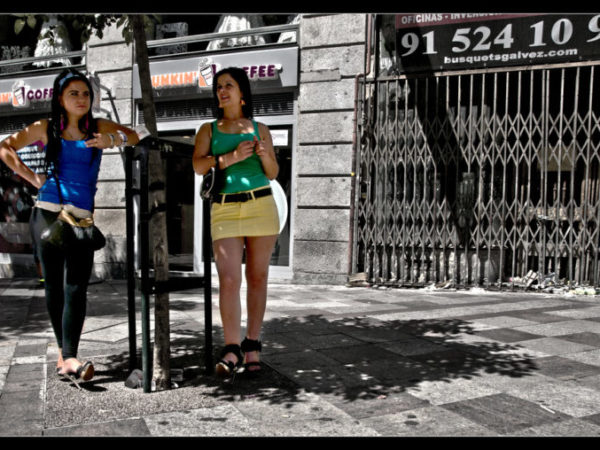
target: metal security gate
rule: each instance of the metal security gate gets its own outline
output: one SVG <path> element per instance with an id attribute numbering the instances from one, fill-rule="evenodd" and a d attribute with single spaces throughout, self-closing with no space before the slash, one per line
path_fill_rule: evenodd
<path id="1" fill-rule="evenodd" d="M 369 282 L 397 286 L 415 286 L 441 282 L 458 286 L 491 286 L 512 287 L 537 277 L 552 277 L 568 284 L 600 286 L 599 246 L 600 242 L 600 90 L 598 65 L 566 65 L 380 78 L 361 82 L 359 97 L 356 164 L 357 180 L 353 220 L 352 273 L 363 273 Z"/>

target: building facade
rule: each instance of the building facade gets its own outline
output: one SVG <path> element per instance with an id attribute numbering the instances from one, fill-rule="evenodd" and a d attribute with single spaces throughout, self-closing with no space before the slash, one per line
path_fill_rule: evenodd
<path id="1" fill-rule="evenodd" d="M 272 32 L 236 34 L 208 33 L 209 39 L 198 41 L 184 39 L 195 32 L 184 16 L 171 24 L 162 22 L 148 38 L 154 99 L 160 137 L 190 144 L 201 124 L 212 119 L 210 78 L 214 70 L 232 65 L 245 67 L 251 79 L 255 103 L 255 119 L 270 126 L 281 168 L 278 180 L 286 192 L 289 209 L 288 220 L 277 244 L 271 265 L 271 278 L 300 283 L 346 283 L 349 269 L 351 185 L 356 75 L 364 69 L 366 14 L 337 14 L 332 15 L 304 15 L 278 18 L 276 24 L 253 23 L 253 28 Z M 102 38 L 92 37 L 83 49 L 71 51 L 68 63 L 92 75 L 96 81 L 100 102 L 96 107 L 96 116 L 106 117 L 131 127 L 142 126 L 144 121 L 140 106 L 141 93 L 132 45 L 126 44 L 120 29 L 114 26 L 105 31 Z M 192 172 L 191 161 L 169 162 L 166 167 L 170 265 L 174 271 L 202 271 L 200 241 L 202 226 L 198 189 L 200 178 Z M 124 148 L 104 150 L 95 207 L 95 220 L 108 238 L 107 246 L 96 253 L 94 275 L 98 278 L 121 278 L 125 276 L 125 193 Z M 0 136 L 5 136 L 48 114 L 51 82 L 63 66 L 57 63 L 43 71 L 24 68 L 0 74 Z M 6 171 L 2 174 L 5 216 L 1 223 L 0 277 L 35 275 L 35 267 L 31 251 L 27 220 L 34 192 Z M 37 147 L 21 150 L 21 156 L 43 171 L 43 155 Z M 223 16 L 211 18 L 218 29 L 226 30 L 232 19 Z M 25 97 L 22 105 L 15 105 L 20 91 Z"/>
<path id="2" fill-rule="evenodd" d="M 256 98 L 256 118 L 271 128 L 281 168 L 279 180 L 288 198 L 288 218 L 271 261 L 271 278 L 298 283 L 342 284 L 352 282 L 401 286 L 468 286 L 527 287 L 533 284 L 600 285 L 600 81 L 600 14 L 416 14 L 382 15 L 360 14 L 306 14 L 290 16 L 172 16 L 149 36 L 150 64 L 160 137 L 190 144 L 200 124 L 212 119 L 210 78 L 216 69 L 233 64 L 247 68 Z M 101 39 L 93 37 L 84 49 L 69 53 L 70 63 L 95 76 L 101 99 L 97 113 L 134 127 L 143 125 L 139 84 L 132 46 L 126 44 L 119 29 L 111 27 Z M 199 182 L 188 161 L 167 162 L 167 221 L 171 270 L 201 272 Z M 125 184 L 123 148 L 104 151 L 96 208 L 97 222 L 110 238 L 107 247 L 96 254 L 95 275 L 99 278 L 125 276 Z M 0 253 L 0 276 L 17 276 L 34 273 L 26 221 L 33 191 L 3 172 Z M 50 81 L 61 65 L 42 71 L 0 72 L 0 135 L 8 134 L 47 113 Z M 33 167 L 40 166 L 39 152 L 34 147 L 21 152 Z M 5 53 L 14 60 L 22 50 L 9 48 Z"/>

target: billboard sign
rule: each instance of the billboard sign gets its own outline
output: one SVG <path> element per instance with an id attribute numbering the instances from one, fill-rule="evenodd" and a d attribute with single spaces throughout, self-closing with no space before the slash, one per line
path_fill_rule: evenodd
<path id="1" fill-rule="evenodd" d="M 432 70 L 452 70 L 519 65 L 537 65 L 550 63 L 586 61 L 600 58 L 600 14 L 534 14 L 530 13 L 514 14 L 492 13 L 473 14 L 465 13 L 424 13 L 420 14 L 398 14 L 395 18 L 396 40 L 396 55 L 401 73 L 422 72 Z"/>

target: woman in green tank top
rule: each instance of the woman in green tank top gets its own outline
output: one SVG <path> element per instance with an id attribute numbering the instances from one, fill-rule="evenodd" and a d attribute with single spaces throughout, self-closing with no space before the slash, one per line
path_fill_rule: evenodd
<path id="1" fill-rule="evenodd" d="M 223 325 L 225 346 L 221 353 L 221 358 L 216 367 L 216 374 L 221 377 L 230 377 L 243 367 L 245 373 L 255 375 L 260 370 L 259 355 L 261 348 L 260 336 L 266 305 L 268 272 L 271 255 L 279 233 L 279 222 L 276 205 L 270 189 L 270 180 L 277 176 L 279 169 L 269 130 L 266 126 L 252 120 L 252 97 L 248 78 L 244 69 L 231 67 L 219 71 L 213 78 L 213 96 L 218 105 L 216 122 L 202 124 L 195 138 L 193 165 L 196 174 L 205 175 L 213 166 L 218 170 L 221 183 L 218 196 L 211 205 L 211 231 L 216 265 L 219 278 L 219 307 Z M 246 256 L 245 274 L 247 285 L 247 324 L 244 338 L 242 341 L 240 291 L 242 280 L 242 261 L 245 249 Z"/>

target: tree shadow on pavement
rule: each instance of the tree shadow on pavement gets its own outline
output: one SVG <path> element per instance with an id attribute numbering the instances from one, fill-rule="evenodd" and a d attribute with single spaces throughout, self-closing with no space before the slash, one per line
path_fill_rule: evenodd
<path id="1" fill-rule="evenodd" d="M 521 377 L 530 375 L 537 369 L 533 357 L 527 354 L 522 347 L 477 337 L 471 324 L 463 320 L 451 319 L 381 321 L 363 317 L 332 319 L 320 315 L 272 319 L 265 322 L 263 335 L 262 374 L 257 378 L 248 378 L 241 374 L 228 384 L 204 371 L 204 334 L 185 325 L 173 331 L 171 368 L 183 368 L 183 386 L 207 388 L 207 394 L 222 400 L 237 400 L 249 397 L 274 403 L 296 402 L 306 392 L 332 395 L 346 401 L 375 398 L 396 393 L 402 393 L 424 381 L 449 381 L 460 378 L 469 379 L 486 374 L 496 374 L 508 377 Z M 218 361 L 221 330 L 216 326 L 213 333 L 215 339 L 213 361 Z"/>

